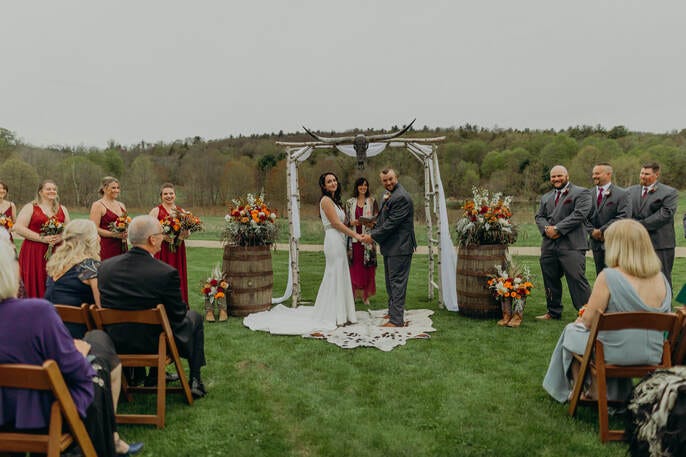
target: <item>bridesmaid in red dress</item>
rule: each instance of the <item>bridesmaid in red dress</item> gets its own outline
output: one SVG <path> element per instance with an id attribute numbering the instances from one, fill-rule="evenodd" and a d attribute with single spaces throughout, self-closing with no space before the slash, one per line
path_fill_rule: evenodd
<path id="1" fill-rule="evenodd" d="M 13 225 L 16 220 L 17 215 L 17 211 L 16 207 L 14 203 L 6 199 L 9 191 L 8 187 L 5 182 L 0 181 L 0 214 L 5 216 L 9 223 L 5 228 L 8 230 L 11 242 L 13 241 L 12 234 L 11 235 L 12 229 L 11 225 Z"/>
<path id="2" fill-rule="evenodd" d="M 25 205 L 19 213 L 13 230 L 24 238 L 19 255 L 19 264 L 27 298 L 42 298 L 44 295 L 47 277 L 45 256 L 48 250 L 48 246 L 55 246 L 61 242 L 62 234 L 45 236 L 41 234 L 41 226 L 51 217 L 55 216 L 57 220 L 65 224 L 70 220 L 68 211 L 64 206 L 59 204 L 57 185 L 53 180 L 45 180 L 39 185 L 36 199 L 32 202 Z"/>
<path id="3" fill-rule="evenodd" d="M 127 213 L 125 205 L 117 199 L 120 193 L 120 183 L 115 177 L 107 176 L 102 179 L 101 186 L 99 192 L 102 198 L 94 202 L 91 207 L 89 219 L 96 224 L 100 238 L 101 253 L 100 251 L 101 261 L 126 252 L 128 248 L 127 239 L 127 232 L 116 232 L 110 230 L 110 224 L 116 221 L 119 216 L 126 216 Z"/>
<path id="4" fill-rule="evenodd" d="M 175 253 L 170 248 L 170 243 L 172 240 L 167 239 L 162 243 L 161 250 L 154 256 L 158 259 L 172 266 L 178 270 L 180 281 L 181 293 L 183 301 L 188 305 L 187 265 L 186 264 L 186 250 L 184 241 L 190 234 L 186 231 L 182 231 L 179 236 L 180 242 L 175 248 Z M 182 211 L 183 209 L 175 204 L 176 195 L 173 183 L 163 183 L 160 189 L 161 204 L 151 210 L 149 214 L 162 222 L 168 216 L 174 216 L 177 211 Z"/>
<path id="5" fill-rule="evenodd" d="M 369 298 L 376 293 L 375 277 L 377 264 L 376 249 L 376 244 L 367 245 L 348 237 L 348 254 L 353 292 L 356 298 L 361 297 L 365 305 L 370 305 Z M 354 185 L 353 198 L 348 199 L 346 203 L 346 213 L 349 224 L 357 233 L 366 234 L 373 226 L 373 222 L 362 222 L 360 218 L 372 219 L 378 214 L 379 210 L 377 202 L 370 194 L 368 179 L 361 177 L 356 180 Z"/>

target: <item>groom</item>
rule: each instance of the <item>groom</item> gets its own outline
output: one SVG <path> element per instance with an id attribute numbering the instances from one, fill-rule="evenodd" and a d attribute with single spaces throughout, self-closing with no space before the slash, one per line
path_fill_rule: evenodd
<path id="1" fill-rule="evenodd" d="M 410 195 L 398 182 L 396 171 L 389 168 L 381 171 L 380 176 L 383 186 L 386 190 L 375 227 L 369 235 L 363 235 L 363 242 L 368 243 L 375 241 L 380 245 L 380 251 L 384 258 L 385 278 L 387 292 L 389 299 L 389 314 L 390 320 L 382 327 L 404 327 L 404 309 L 406 292 L 412 256 L 416 246 L 413 222 L 413 205 Z"/>

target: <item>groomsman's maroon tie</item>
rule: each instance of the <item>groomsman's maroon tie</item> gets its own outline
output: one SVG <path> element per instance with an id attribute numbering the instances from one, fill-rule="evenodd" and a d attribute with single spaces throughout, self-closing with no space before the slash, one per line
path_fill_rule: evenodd
<path id="1" fill-rule="evenodd" d="M 559 199 L 561 192 L 560 190 L 556 190 L 555 205 L 556 206 L 559 200 Z"/>
<path id="2" fill-rule="evenodd" d="M 643 192 L 641 197 L 644 198 L 645 198 L 648 192 L 648 187 L 643 187 Z"/>
<path id="3" fill-rule="evenodd" d="M 602 187 L 598 187 L 597 194 L 597 206 L 599 207 L 601 204 L 603 197 L 603 189 Z"/>

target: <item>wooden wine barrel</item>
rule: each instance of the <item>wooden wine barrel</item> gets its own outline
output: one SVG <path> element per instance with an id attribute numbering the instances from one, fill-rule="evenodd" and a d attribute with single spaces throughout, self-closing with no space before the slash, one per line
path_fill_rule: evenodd
<path id="1" fill-rule="evenodd" d="M 460 247 L 458 253 L 458 257 L 456 278 L 459 312 L 465 316 L 484 319 L 502 316 L 500 304 L 494 298 L 488 288 L 487 282 L 490 274 L 496 274 L 496 265 L 505 266 L 508 245 L 494 244 L 492 245 L 479 245 Z"/>
<path id="2" fill-rule="evenodd" d="M 226 245 L 224 249 L 223 264 L 223 273 L 230 283 L 231 289 L 228 305 L 230 314 L 234 316 L 246 316 L 251 313 L 268 310 L 271 305 L 273 286 L 273 275 L 270 246 L 246 246 Z"/>

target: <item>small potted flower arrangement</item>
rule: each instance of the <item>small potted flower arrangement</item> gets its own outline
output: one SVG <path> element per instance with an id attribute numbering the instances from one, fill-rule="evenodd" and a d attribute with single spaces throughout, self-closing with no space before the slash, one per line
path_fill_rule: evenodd
<path id="1" fill-rule="evenodd" d="M 215 308 L 218 308 L 219 314 L 218 320 L 221 322 L 228 320 L 227 307 L 227 296 L 230 292 L 229 282 L 223 278 L 218 265 L 216 265 L 209 277 L 201 284 L 201 292 L 204 298 L 205 320 L 211 322 L 215 322 Z"/>
<path id="2" fill-rule="evenodd" d="M 495 265 L 497 272 L 495 275 L 490 275 L 487 284 L 489 289 L 498 302 L 500 303 L 503 317 L 497 323 L 498 326 L 520 327 L 523 317 L 523 312 L 527 297 L 533 288 L 533 284 L 531 281 L 531 272 L 527 266 L 523 266 L 510 262 L 504 270 L 501 265 Z"/>

